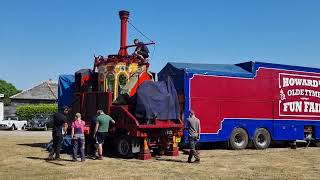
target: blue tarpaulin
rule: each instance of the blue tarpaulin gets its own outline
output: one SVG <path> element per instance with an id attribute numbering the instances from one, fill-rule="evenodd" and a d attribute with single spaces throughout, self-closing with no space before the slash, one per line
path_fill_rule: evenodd
<path id="1" fill-rule="evenodd" d="M 71 106 L 73 101 L 73 96 L 75 89 L 75 79 L 74 75 L 61 75 L 59 76 L 58 87 L 58 107 L 60 111 L 63 107 L 64 106 Z"/>
<path id="2" fill-rule="evenodd" d="M 62 153 L 65 152 L 63 153 L 71 154 L 72 152 L 72 145 L 71 141 L 72 141 L 71 135 L 65 135 L 63 138 L 62 142 L 61 143 L 61 149 L 60 149 Z M 51 152 L 53 149 L 53 140 L 52 140 L 46 145 L 46 149 Z"/>
<path id="3" fill-rule="evenodd" d="M 160 81 L 156 82 L 152 81 L 146 81 L 139 86 L 136 94 L 137 98 L 135 112 L 136 117 L 144 119 L 157 119 L 162 120 L 175 119 L 179 119 L 179 104 L 176 90 L 170 78 L 165 81 Z"/>
<path id="4" fill-rule="evenodd" d="M 252 78 L 256 76 L 256 73 L 259 68 L 271 68 L 292 70 L 301 71 L 315 72 L 319 73 L 320 72 L 318 68 L 312 68 L 290 65 L 286 65 L 262 62 L 252 61 L 245 62 L 236 64 L 206 64 L 190 63 L 186 63 L 168 62 L 164 68 L 158 73 L 159 80 L 165 80 L 169 75 L 172 79 L 179 94 L 184 91 L 184 77 L 189 76 L 189 79 L 194 74 L 209 75 L 220 76 L 235 77 Z"/>
<path id="5" fill-rule="evenodd" d="M 178 93 L 182 93 L 184 90 L 184 77 L 187 75 L 197 74 L 208 75 L 224 76 L 241 77 L 245 77 L 250 78 L 254 76 L 254 75 L 251 70 L 247 69 L 252 66 L 252 62 L 245 63 L 241 64 L 206 64 L 188 63 L 184 63 L 168 62 L 164 68 L 158 73 L 158 76 L 159 80 L 163 80 L 167 78 L 168 76 L 172 78 L 173 81 L 178 92 Z"/>
<path id="6" fill-rule="evenodd" d="M 181 63 L 169 62 L 168 64 L 172 65 L 175 68 L 181 70 L 183 70 L 188 73 L 199 74 L 217 74 L 221 73 L 228 74 L 226 73 L 233 74 L 249 75 L 252 73 L 250 72 L 249 72 L 243 68 L 237 65 L 229 64 L 207 64 L 187 63 Z"/>

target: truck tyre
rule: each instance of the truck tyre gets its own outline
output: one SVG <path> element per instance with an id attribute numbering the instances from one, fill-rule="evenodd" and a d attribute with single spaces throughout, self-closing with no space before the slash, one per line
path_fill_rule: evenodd
<path id="1" fill-rule="evenodd" d="M 46 124 L 44 127 L 44 131 L 48 131 L 48 126 Z"/>
<path id="2" fill-rule="evenodd" d="M 132 146 L 130 137 L 126 136 L 122 136 L 118 138 L 117 138 L 115 142 L 117 144 L 115 145 L 118 156 L 122 157 L 123 158 L 130 159 L 128 158 L 133 158 L 134 154 L 132 152 Z"/>
<path id="3" fill-rule="evenodd" d="M 12 124 L 12 126 L 10 128 L 11 131 L 14 131 L 16 128 L 14 124 Z"/>
<path id="4" fill-rule="evenodd" d="M 247 147 L 248 143 L 248 135 L 246 131 L 242 128 L 235 128 L 232 132 L 229 141 L 230 148 L 234 150 L 238 150 L 245 149 Z"/>
<path id="5" fill-rule="evenodd" d="M 26 125 L 24 124 L 22 128 L 22 130 L 26 130 Z"/>
<path id="6" fill-rule="evenodd" d="M 320 147 L 320 140 L 316 140 L 314 143 L 316 147 Z"/>
<path id="7" fill-rule="evenodd" d="M 271 138 L 270 134 L 267 129 L 262 128 L 260 128 L 256 130 L 254 136 L 253 140 L 254 146 L 257 149 L 264 149 L 268 148 L 271 142 Z"/>

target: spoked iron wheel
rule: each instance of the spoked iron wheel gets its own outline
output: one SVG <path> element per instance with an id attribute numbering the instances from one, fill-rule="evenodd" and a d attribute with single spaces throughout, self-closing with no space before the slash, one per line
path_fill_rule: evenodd
<path id="1" fill-rule="evenodd" d="M 133 157 L 132 148 L 130 137 L 126 136 L 123 136 L 119 137 L 116 141 L 116 147 L 117 153 L 120 157 L 125 158 L 131 158 Z"/>

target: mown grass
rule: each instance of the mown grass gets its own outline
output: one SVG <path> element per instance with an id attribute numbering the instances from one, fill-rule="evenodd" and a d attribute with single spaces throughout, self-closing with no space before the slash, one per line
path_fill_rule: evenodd
<path id="1" fill-rule="evenodd" d="M 0 146 L 0 179 L 103 179 L 206 179 L 320 179 L 320 148 L 300 148 L 296 150 L 292 150 L 288 148 L 271 148 L 262 151 L 254 150 L 233 151 L 229 150 L 201 150 L 201 164 L 190 164 L 186 163 L 187 156 L 182 154 L 178 157 L 168 157 L 154 158 L 148 161 L 142 161 L 134 159 L 129 160 L 106 157 L 103 161 L 95 160 L 88 160 L 84 163 L 78 162 L 71 162 L 68 155 L 62 155 L 63 161 L 49 163 L 44 160 L 47 156 L 47 152 L 41 146 L 50 139 L 50 133 L 40 136 L 22 135 L 17 135 L 7 132 L 4 134 L 0 132 L 1 145 Z"/>

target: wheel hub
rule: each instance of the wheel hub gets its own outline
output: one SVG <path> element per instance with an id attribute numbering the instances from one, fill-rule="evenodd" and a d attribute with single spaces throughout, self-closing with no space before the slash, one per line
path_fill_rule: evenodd
<path id="1" fill-rule="evenodd" d="M 128 154 L 129 150 L 129 145 L 127 141 L 123 140 L 120 142 L 120 151 L 122 155 L 124 155 Z"/>
<path id="2" fill-rule="evenodd" d="M 236 134 L 235 137 L 235 144 L 238 146 L 242 146 L 244 143 L 244 139 L 242 135 L 243 134 Z"/>
<path id="3" fill-rule="evenodd" d="M 266 139 L 264 135 L 260 134 L 257 136 L 257 143 L 261 146 L 265 146 L 267 142 L 266 143 Z"/>

